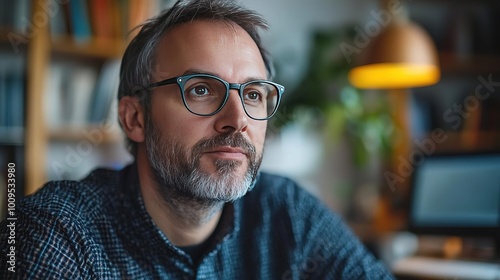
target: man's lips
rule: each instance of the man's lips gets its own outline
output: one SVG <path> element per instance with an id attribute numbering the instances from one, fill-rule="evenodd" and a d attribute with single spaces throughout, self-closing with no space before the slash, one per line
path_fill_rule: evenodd
<path id="1" fill-rule="evenodd" d="M 248 157 L 248 153 L 243 149 L 236 147 L 216 147 L 218 148 L 211 149 L 205 152 L 206 154 L 213 155 L 221 157 L 234 158 Z"/>

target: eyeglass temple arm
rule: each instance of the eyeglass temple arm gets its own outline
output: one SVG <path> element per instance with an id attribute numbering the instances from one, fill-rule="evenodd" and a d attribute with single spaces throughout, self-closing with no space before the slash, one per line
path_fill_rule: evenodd
<path id="1" fill-rule="evenodd" d="M 178 77 L 173 77 L 171 78 L 157 82 L 150 84 L 144 88 L 149 89 L 160 86 L 171 84 L 173 84 L 177 82 Z"/>

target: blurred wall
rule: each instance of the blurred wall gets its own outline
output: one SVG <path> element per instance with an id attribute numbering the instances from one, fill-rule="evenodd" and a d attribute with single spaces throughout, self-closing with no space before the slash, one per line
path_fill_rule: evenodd
<path id="1" fill-rule="evenodd" d="M 242 4 L 261 13 L 270 25 L 270 31 L 262 34 L 264 43 L 268 48 L 272 56 L 279 64 L 281 72 L 280 74 L 287 81 L 282 81 L 288 88 L 293 87 L 305 68 L 310 45 L 312 32 L 316 29 L 331 29 L 337 27 L 341 27 L 347 24 L 357 24 L 362 23 L 369 19 L 370 11 L 377 8 L 378 0 L 372 0 L 274 0 L 270 1 L 262 0 L 239 0 Z"/>

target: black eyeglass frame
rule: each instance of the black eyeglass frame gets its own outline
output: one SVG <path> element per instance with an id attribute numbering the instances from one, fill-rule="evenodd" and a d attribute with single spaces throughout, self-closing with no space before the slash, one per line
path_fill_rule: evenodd
<path id="1" fill-rule="evenodd" d="M 229 93 L 231 89 L 236 89 L 238 91 L 243 108 L 247 116 L 254 120 L 262 120 L 260 121 L 268 120 L 273 117 L 277 110 L 279 106 L 285 87 L 279 84 L 266 80 L 255 80 L 240 84 L 238 83 L 230 83 L 216 76 L 208 74 L 187 74 L 189 75 L 184 75 L 170 78 L 157 82 L 150 84 L 144 88 L 150 90 L 153 88 L 173 84 L 177 84 L 180 92 L 183 103 L 187 110 L 192 113 L 199 116 L 212 116 L 216 114 L 222 110 L 226 104 L 229 97 Z M 185 99 L 184 90 L 185 83 L 189 80 L 196 77 L 211 78 L 218 80 L 226 86 L 226 91 L 224 99 L 219 108 L 212 113 L 208 114 L 202 114 L 194 112 L 190 109 Z M 250 115 L 247 111 L 246 107 L 244 103 L 243 90 L 247 85 L 254 83 L 258 83 L 260 82 L 269 83 L 278 89 L 277 101 L 274 110 L 268 117 L 264 118 L 256 118 Z"/>

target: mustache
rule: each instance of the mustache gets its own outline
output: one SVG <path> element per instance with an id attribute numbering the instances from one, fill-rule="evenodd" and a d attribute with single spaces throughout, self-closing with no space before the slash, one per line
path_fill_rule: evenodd
<path id="1" fill-rule="evenodd" d="M 200 140 L 194 147 L 192 151 L 193 155 L 199 155 L 205 151 L 217 148 L 223 146 L 228 146 L 234 148 L 240 148 L 253 159 L 256 154 L 256 150 L 255 146 L 250 143 L 241 133 L 226 133 L 224 134 L 220 134 L 213 137 Z"/>

